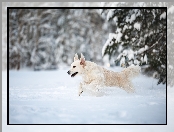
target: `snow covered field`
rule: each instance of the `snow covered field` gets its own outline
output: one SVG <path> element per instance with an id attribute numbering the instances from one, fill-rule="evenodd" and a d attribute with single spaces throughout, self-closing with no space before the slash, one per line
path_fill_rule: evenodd
<path id="1" fill-rule="evenodd" d="M 56 71 L 10 71 L 9 74 L 9 123 L 12 124 L 80 124 L 166 124 L 166 90 L 165 85 L 154 85 L 158 82 L 151 78 L 146 77 L 142 75 L 137 78 L 133 80 L 136 89 L 136 93 L 132 94 L 127 93 L 121 89 L 117 88 L 106 88 L 101 90 L 97 93 L 92 93 L 88 91 L 83 93 L 79 98 L 78 93 L 78 85 L 80 81 L 80 77 L 71 78 L 67 73 L 68 69 L 64 70 L 63 69 Z M 120 71 L 121 69 L 117 67 L 116 71 Z"/>
<path id="2" fill-rule="evenodd" d="M 148 124 L 166 124 L 166 90 L 165 85 L 156 85 L 157 80 L 141 75 L 133 80 L 136 91 L 134 94 L 128 94 L 124 91 L 118 88 L 104 88 L 99 95 L 88 93 L 84 93 L 79 97 L 77 93 L 80 78 L 72 78 L 66 73 L 68 69 L 61 69 L 63 70 L 51 71 L 38 71 L 38 72 L 22 70 L 23 71 L 9 71 L 9 91 L 10 103 L 9 118 L 10 124 L 80 124 Z M 6 92 L 7 83 L 6 85 L 6 73 L 2 73 L 3 81 L 3 87 L 2 92 L 3 96 L 2 100 L 3 110 L 3 129 L 7 132 L 13 130 L 22 131 L 24 130 L 29 132 L 35 129 L 39 130 L 39 126 L 33 126 L 33 127 L 25 126 L 21 126 L 19 130 L 17 126 L 6 126 L 7 119 L 6 118 L 6 99 L 7 101 Z M 85 126 L 73 126 L 75 131 L 104 131 L 108 130 L 112 131 L 116 130 L 128 131 L 138 130 L 143 127 L 129 126 L 111 126 L 107 127 L 97 126 L 89 127 Z M 148 126 L 149 130 L 153 130 L 153 127 L 160 130 L 172 130 L 174 128 L 172 124 L 173 117 L 172 116 L 168 118 L 168 128 L 166 125 L 160 126 L 160 129 L 156 126 Z M 171 107 L 174 101 L 172 95 L 174 92 L 173 88 L 167 87 L 170 91 L 168 103 L 170 112 L 167 114 L 171 114 L 174 109 L 174 107 Z M 55 130 L 61 130 L 68 131 L 72 129 L 65 126 L 60 126 Z M 49 127 L 46 130 L 44 125 L 41 132 L 53 129 L 53 127 Z M 120 71 L 120 68 L 116 68 L 115 71 Z M 26 127 L 30 128 L 25 130 Z M 146 129 L 142 130 L 146 132 Z"/>

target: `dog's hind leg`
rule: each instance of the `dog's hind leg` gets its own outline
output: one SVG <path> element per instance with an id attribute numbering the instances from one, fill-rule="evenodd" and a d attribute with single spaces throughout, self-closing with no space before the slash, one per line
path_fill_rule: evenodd
<path id="1" fill-rule="evenodd" d="M 122 87 L 122 89 L 123 89 L 128 93 L 134 93 L 135 91 L 132 84 L 130 83 L 126 84 L 125 83 Z"/>

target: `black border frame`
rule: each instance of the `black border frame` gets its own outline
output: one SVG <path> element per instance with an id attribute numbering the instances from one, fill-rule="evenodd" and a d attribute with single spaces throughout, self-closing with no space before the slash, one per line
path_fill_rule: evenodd
<path id="1" fill-rule="evenodd" d="M 167 7 L 7 7 L 7 125 L 167 125 L 167 67 L 166 70 L 166 85 L 165 83 L 166 87 L 166 124 L 10 124 L 9 121 L 9 9 L 118 9 L 116 8 L 121 9 L 166 9 L 166 53 L 167 51 Z M 167 62 L 167 55 L 166 57 L 166 64 Z"/>

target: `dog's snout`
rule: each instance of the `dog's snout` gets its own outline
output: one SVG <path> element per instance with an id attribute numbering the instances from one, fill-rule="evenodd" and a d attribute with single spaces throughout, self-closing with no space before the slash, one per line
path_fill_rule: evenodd
<path id="1" fill-rule="evenodd" d="M 69 71 L 66 73 L 70 74 L 70 71 Z"/>

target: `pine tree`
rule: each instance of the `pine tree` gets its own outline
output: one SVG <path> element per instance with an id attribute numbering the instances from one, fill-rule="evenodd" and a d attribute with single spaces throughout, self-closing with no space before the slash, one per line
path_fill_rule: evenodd
<path id="1" fill-rule="evenodd" d="M 154 76 L 159 79 L 158 84 L 162 83 L 166 83 L 166 66 L 167 68 L 166 61 L 166 30 L 167 26 L 166 21 L 166 12 L 167 12 L 166 8 L 154 9 L 114 9 L 108 10 L 107 15 L 107 20 L 113 20 L 117 26 L 115 33 L 110 33 L 108 39 L 105 44 L 103 48 L 103 56 L 107 54 L 112 58 L 114 57 L 117 65 L 119 64 L 124 67 L 126 67 L 132 64 L 144 66 L 144 72 Z M 102 11 L 105 12 L 107 11 Z"/>

